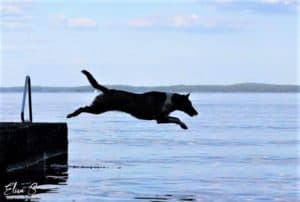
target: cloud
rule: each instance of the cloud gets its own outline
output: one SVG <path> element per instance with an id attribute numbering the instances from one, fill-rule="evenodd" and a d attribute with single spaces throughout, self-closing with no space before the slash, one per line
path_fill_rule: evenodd
<path id="1" fill-rule="evenodd" d="M 86 17 L 79 17 L 73 18 L 65 16 L 67 15 L 61 14 L 57 14 L 53 16 L 52 15 L 52 19 L 54 19 L 55 24 L 60 25 L 61 25 L 67 28 L 82 29 L 88 29 L 97 27 L 97 22 L 94 20 L 90 18 Z"/>
<path id="2" fill-rule="evenodd" d="M 27 53 L 29 52 L 33 52 L 38 50 L 38 47 L 34 44 L 27 45 L 23 44 L 4 43 L 3 43 L 2 47 L 0 51 L 0 52 L 5 53 L 16 53 L 18 52 L 22 53 L 27 52 Z"/>
<path id="3" fill-rule="evenodd" d="M 8 1 L 5 0 L 0 3 L 0 7 L 1 19 L 0 23 L 3 30 L 16 30 L 30 27 L 31 23 L 34 18 L 32 15 L 32 11 L 35 6 L 35 1 L 31 1 L 27 0 L 19 1 L 14 0 Z"/>
<path id="4" fill-rule="evenodd" d="M 198 2 L 208 2 L 220 4 L 224 4 L 239 3 L 248 3 L 265 4 L 277 4 L 292 5 L 296 3 L 298 1 L 296 0 L 198 0 Z"/>
<path id="5" fill-rule="evenodd" d="M 198 22 L 200 18 L 199 16 L 195 14 L 190 14 L 192 15 L 185 15 L 187 16 L 182 15 L 178 15 L 170 18 L 170 24 L 171 26 L 180 27 L 188 27 L 192 26 L 197 23 L 197 20 Z"/>
<path id="6" fill-rule="evenodd" d="M 22 8 L 18 5 L 13 5 L 5 4 L 0 7 L 0 12 L 2 15 L 3 16 L 7 16 L 22 15 L 24 12 Z"/>
<path id="7" fill-rule="evenodd" d="M 208 0 L 196 0 L 196 2 L 211 5 L 221 9 L 228 9 L 241 11 L 244 10 L 255 12 L 264 13 L 296 13 L 298 8 L 297 0 Z"/>
<path id="8" fill-rule="evenodd" d="M 68 20 L 68 26 L 72 28 L 92 28 L 96 27 L 97 24 L 96 21 L 90 18 L 85 17 L 81 17 L 79 18 L 72 18 Z"/>
<path id="9" fill-rule="evenodd" d="M 262 1 L 257 1 L 259 2 L 271 4 L 281 4 L 288 5 L 292 5 L 297 2 L 295 1 L 297 0 L 260 0 Z"/>
<path id="10" fill-rule="evenodd" d="M 132 19 L 134 20 L 130 20 L 128 23 L 129 26 L 134 27 L 139 27 L 141 28 L 146 27 L 150 27 L 154 24 L 153 23 L 151 19 Z"/>
<path id="11" fill-rule="evenodd" d="M 2 20 L 1 25 L 4 29 L 11 30 L 22 29 L 27 27 L 27 24 L 22 22 L 14 21 L 3 21 Z"/>
<path id="12" fill-rule="evenodd" d="M 193 13 L 194 14 L 181 15 L 169 16 L 165 17 L 161 17 L 156 16 L 156 17 L 141 18 L 130 20 L 128 23 L 129 27 L 137 29 L 143 29 L 162 30 L 181 31 L 204 32 L 228 31 L 238 31 L 242 30 L 246 28 L 246 23 L 240 22 L 237 20 L 232 20 L 221 18 L 205 18 Z"/>

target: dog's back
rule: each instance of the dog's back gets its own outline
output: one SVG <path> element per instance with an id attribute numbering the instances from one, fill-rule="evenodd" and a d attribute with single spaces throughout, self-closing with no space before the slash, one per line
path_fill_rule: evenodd
<path id="1" fill-rule="evenodd" d="M 113 111 L 113 110 L 125 112 L 130 114 L 138 118 L 143 119 L 149 120 L 157 118 L 161 112 L 166 98 L 166 93 L 160 92 L 148 92 L 140 94 L 119 90 L 110 89 L 106 92 L 97 96 L 93 102 L 91 106 L 101 106 L 102 109 L 105 108 L 105 111 Z"/>

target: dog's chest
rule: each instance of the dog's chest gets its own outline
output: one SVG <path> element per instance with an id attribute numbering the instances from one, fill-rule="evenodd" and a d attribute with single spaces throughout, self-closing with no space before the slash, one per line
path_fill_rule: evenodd
<path id="1" fill-rule="evenodd" d="M 166 98 L 163 104 L 162 109 L 163 112 L 167 113 L 171 111 L 173 107 L 172 96 L 174 95 L 171 93 L 166 93 Z"/>

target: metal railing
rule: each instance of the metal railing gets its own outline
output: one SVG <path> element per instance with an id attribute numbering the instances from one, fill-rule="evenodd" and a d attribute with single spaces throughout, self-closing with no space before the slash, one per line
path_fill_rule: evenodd
<path id="1" fill-rule="evenodd" d="M 23 123 L 26 122 L 32 122 L 32 109 L 31 92 L 31 84 L 30 77 L 28 76 L 26 76 L 24 89 L 23 94 L 22 106 L 21 111 L 21 120 Z M 28 97 L 29 113 L 29 120 L 25 121 L 24 115 L 24 111 L 26 102 L 26 96 L 28 92 Z"/>

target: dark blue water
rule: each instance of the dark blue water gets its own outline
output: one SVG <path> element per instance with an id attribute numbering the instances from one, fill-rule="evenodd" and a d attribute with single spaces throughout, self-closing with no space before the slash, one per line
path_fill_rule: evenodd
<path id="1" fill-rule="evenodd" d="M 106 113 L 98 116 L 85 114 L 70 120 L 65 119 L 65 115 L 80 106 L 88 104 L 95 94 L 83 93 L 33 93 L 33 115 L 34 121 L 67 121 L 69 130 L 69 143 L 68 176 L 64 183 L 39 185 L 41 189 L 49 189 L 49 191 L 32 196 L 32 201 L 186 201 L 299 201 L 298 150 L 299 143 L 298 132 L 299 121 L 297 117 L 297 94 L 192 94 L 192 100 L 199 112 L 199 116 L 191 118 L 180 112 L 174 114 L 180 117 L 188 126 L 189 130 L 185 131 L 176 125 L 158 125 L 153 121 L 144 121 L 135 119 L 126 114 L 115 112 Z M 0 121 L 18 121 L 22 95 L 14 93 L 0 94 Z"/>

